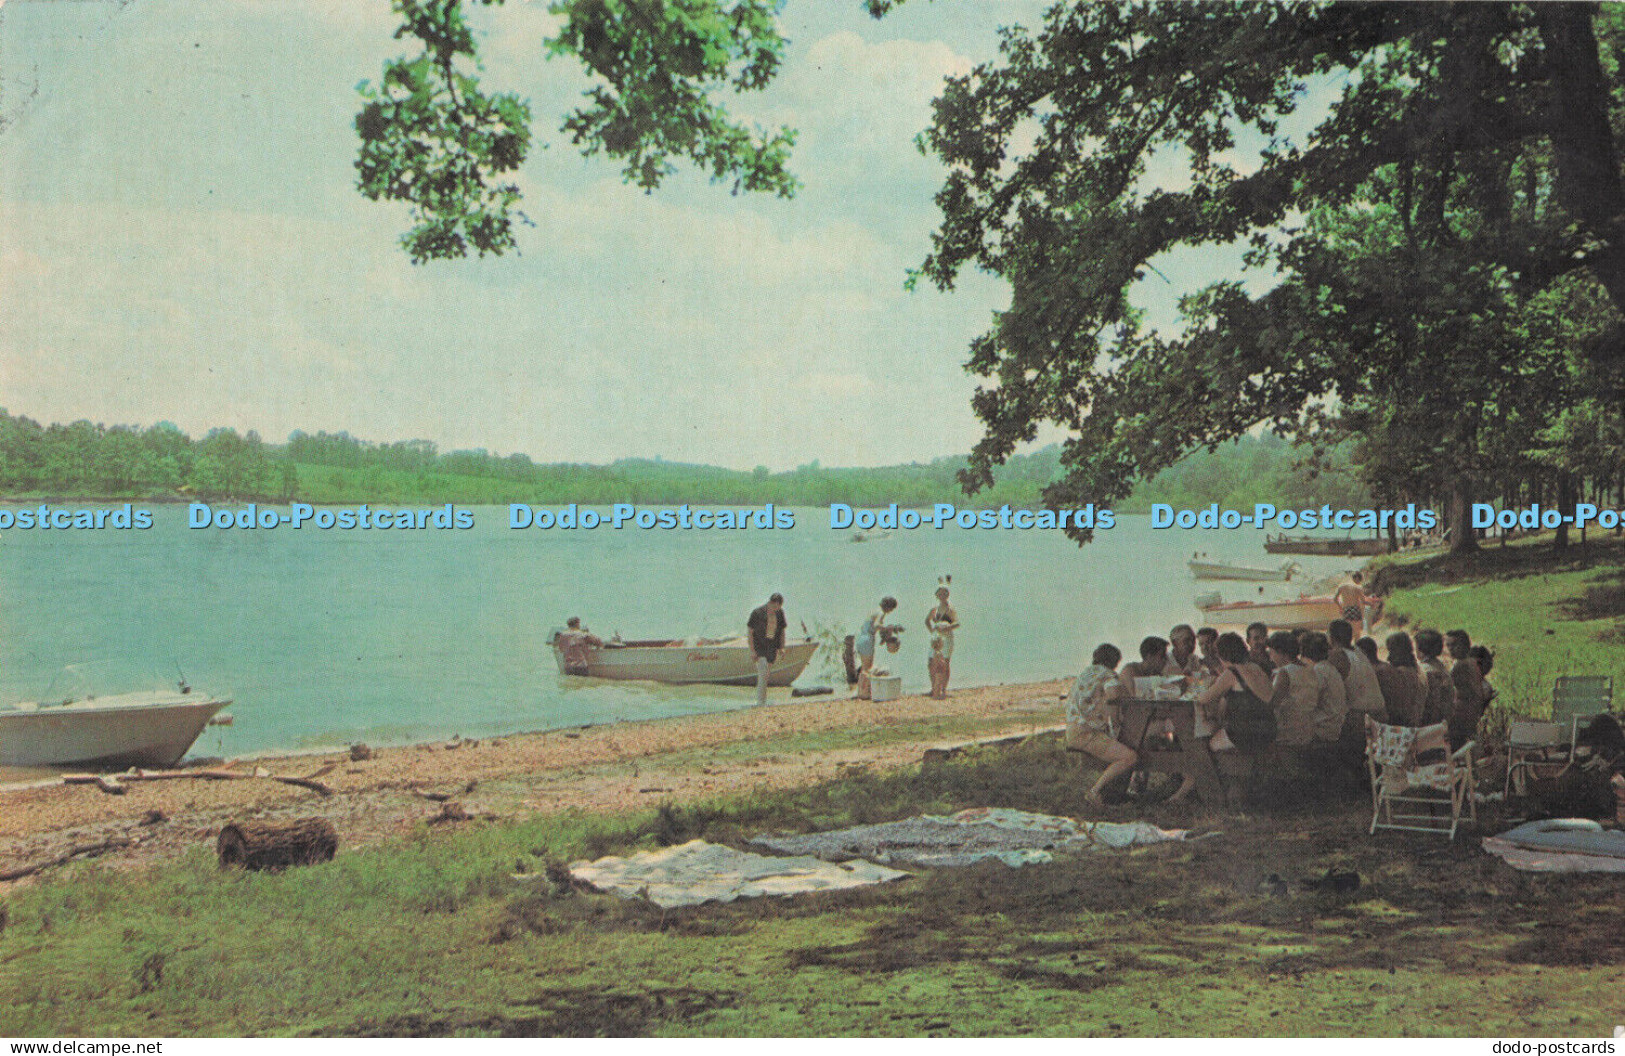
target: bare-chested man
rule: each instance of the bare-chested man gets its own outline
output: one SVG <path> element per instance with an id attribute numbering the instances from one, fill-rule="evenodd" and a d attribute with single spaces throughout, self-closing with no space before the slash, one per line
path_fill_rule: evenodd
<path id="1" fill-rule="evenodd" d="M 1349 623 L 1356 638 L 1366 634 L 1380 618 L 1382 607 L 1381 599 L 1367 594 L 1363 587 L 1363 573 L 1355 571 L 1349 580 L 1339 587 L 1332 598 L 1341 610 L 1341 618 Z M 1372 609 L 1369 622 L 1367 616 L 1368 608 Z"/>

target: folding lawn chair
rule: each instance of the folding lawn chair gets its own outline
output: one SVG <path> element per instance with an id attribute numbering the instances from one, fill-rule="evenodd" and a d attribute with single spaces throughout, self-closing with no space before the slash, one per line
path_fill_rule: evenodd
<path id="1" fill-rule="evenodd" d="M 1612 704 L 1612 676 L 1561 676 L 1556 681 L 1553 692 L 1551 720 L 1547 721 L 1515 719 L 1508 727 L 1508 762 L 1504 794 L 1524 794 L 1526 777 L 1544 768 L 1551 772 L 1566 768 L 1573 760 L 1580 733 L 1593 717 L 1610 712 Z"/>
<path id="2" fill-rule="evenodd" d="M 1366 757 L 1372 785 L 1373 817 L 1370 831 L 1373 835 L 1380 828 L 1445 834 L 1452 840 L 1464 816 L 1476 824 L 1472 754 L 1477 744 L 1470 741 L 1452 754 L 1448 745 L 1448 726 L 1444 723 L 1418 728 L 1386 725 L 1366 716 Z M 1448 817 L 1438 812 L 1438 807 L 1449 807 Z"/>

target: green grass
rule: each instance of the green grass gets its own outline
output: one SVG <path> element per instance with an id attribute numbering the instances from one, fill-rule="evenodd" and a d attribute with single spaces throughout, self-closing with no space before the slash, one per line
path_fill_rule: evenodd
<path id="1" fill-rule="evenodd" d="M 1492 735 L 1503 729 L 1507 714 L 1549 715 L 1553 683 L 1559 675 L 1609 675 L 1625 690 L 1625 637 L 1620 616 L 1625 610 L 1625 542 L 1593 535 L 1584 548 L 1576 545 L 1561 554 L 1551 551 L 1549 534 L 1486 548 L 1477 555 L 1379 560 L 1375 583 L 1393 592 L 1388 602 L 1389 618 L 1402 620 L 1409 628 L 1466 629 L 1475 642 L 1490 645 L 1497 658 L 1491 681 L 1500 692 L 1484 729 Z"/>
<path id="2" fill-rule="evenodd" d="M 1368 805 L 1278 785 L 1240 812 L 1200 806 L 1117 808 L 1112 816 L 1220 830 L 1219 837 L 1126 853 L 1074 856 L 1016 871 L 994 862 L 856 891 L 671 910 L 575 889 L 562 874 L 564 862 L 700 838 L 736 845 L 765 830 L 806 831 L 974 806 L 1005 806 L 1078 816 L 1091 773 L 1045 742 L 971 752 L 943 765 L 880 774 L 861 768 L 811 789 L 742 795 L 621 815 L 569 812 L 516 822 L 423 828 L 407 839 L 349 851 L 324 865 L 267 875 L 217 871 L 205 841 L 183 861 L 132 871 L 80 863 L 8 893 L 0 931 L 0 1035 L 1006 1035 L 1604 1035 L 1625 1018 L 1625 906 L 1616 876 L 1520 875 L 1480 849 L 1476 839 L 1366 833 Z M 1539 715 L 1556 673 L 1625 673 L 1625 644 L 1614 634 L 1625 548 L 1595 542 L 1587 551 L 1557 558 L 1535 545 L 1384 567 L 1392 609 L 1417 624 L 1464 628 L 1496 648 L 1503 702 Z M 927 737 L 957 739 L 990 729 L 986 719 L 782 736 L 643 760 L 638 765 L 680 770 Z M 1269 893 L 1259 883 L 1272 872 L 1294 881 L 1334 868 L 1357 870 L 1364 882 L 1353 894 Z M 1497 832 L 1507 818 L 1491 813 L 1480 828 Z"/>
<path id="3" fill-rule="evenodd" d="M 994 862 L 851 892 L 671 910 L 576 890 L 558 877 L 561 862 L 700 837 L 736 845 L 759 831 L 815 828 L 986 804 L 1077 814 L 1083 775 L 1053 743 L 975 752 L 945 765 L 614 817 L 571 813 L 514 823 L 422 830 L 409 839 L 344 854 L 330 864 L 267 875 L 217 871 L 207 851 L 138 873 L 81 864 L 11 895 L 0 947 L 0 1035 L 500 1034 L 815 1035 L 1544 1033 L 1597 1035 L 1618 1020 L 1625 978 L 1625 914 L 1614 878 L 1517 876 L 1464 841 L 1364 835 L 1363 807 L 1290 794 L 1241 815 L 1150 808 L 1164 822 L 1221 827 L 1221 837 L 1127 854 L 1068 857 L 1016 871 Z M 1259 894 L 1263 875 L 1314 876 L 1332 866 L 1358 869 L 1367 883 L 1351 896 Z"/>

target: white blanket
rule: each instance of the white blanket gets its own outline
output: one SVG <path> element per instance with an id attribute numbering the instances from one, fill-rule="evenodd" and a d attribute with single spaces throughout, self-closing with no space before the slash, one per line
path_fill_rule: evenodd
<path id="1" fill-rule="evenodd" d="M 909 874 L 858 860 L 836 864 L 811 857 L 765 857 L 697 839 L 684 844 L 625 857 L 604 857 L 592 862 L 578 861 L 570 865 L 571 876 L 596 888 L 629 897 L 642 897 L 665 909 L 711 901 L 730 902 L 740 898 L 846 889 L 894 880 Z"/>

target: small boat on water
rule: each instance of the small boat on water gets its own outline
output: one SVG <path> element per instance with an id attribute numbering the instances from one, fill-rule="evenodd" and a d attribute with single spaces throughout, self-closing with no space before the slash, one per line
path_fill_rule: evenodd
<path id="1" fill-rule="evenodd" d="M 1195 604 L 1206 622 L 1212 624 L 1241 625 L 1262 622 L 1272 630 L 1281 629 L 1293 630 L 1306 628 L 1325 630 L 1331 621 L 1341 616 L 1341 609 L 1330 596 L 1303 596 L 1295 599 L 1224 602 L 1220 594 L 1212 593 L 1196 597 Z"/>
<path id="2" fill-rule="evenodd" d="M 1283 534 L 1265 539 L 1265 551 L 1272 554 L 1293 554 L 1319 556 L 1374 556 L 1387 552 L 1387 542 L 1378 536 L 1368 538 L 1287 537 Z"/>
<path id="3" fill-rule="evenodd" d="M 1236 565 L 1222 562 L 1204 561 L 1193 557 L 1187 564 L 1194 578 L 1205 580 L 1223 580 L 1264 582 L 1273 581 L 1288 581 L 1299 566 L 1294 562 L 1288 561 L 1273 569 Z"/>
<path id="4" fill-rule="evenodd" d="M 128 693 L 109 696 L 0 705 L 0 766 L 33 766 L 170 767 L 181 759 L 208 725 L 232 701 L 193 693 L 183 683 L 181 689 Z"/>
<path id="5" fill-rule="evenodd" d="M 572 671 L 567 663 L 565 652 L 556 636 L 551 643 L 560 673 L 619 680 L 644 680 L 678 684 L 756 685 L 755 661 L 748 643 L 742 636 L 724 639 L 612 640 L 597 646 L 586 646 L 577 654 L 582 660 L 581 667 Z M 811 638 L 787 643 L 770 667 L 768 685 L 788 686 L 802 673 L 819 645 Z"/>

